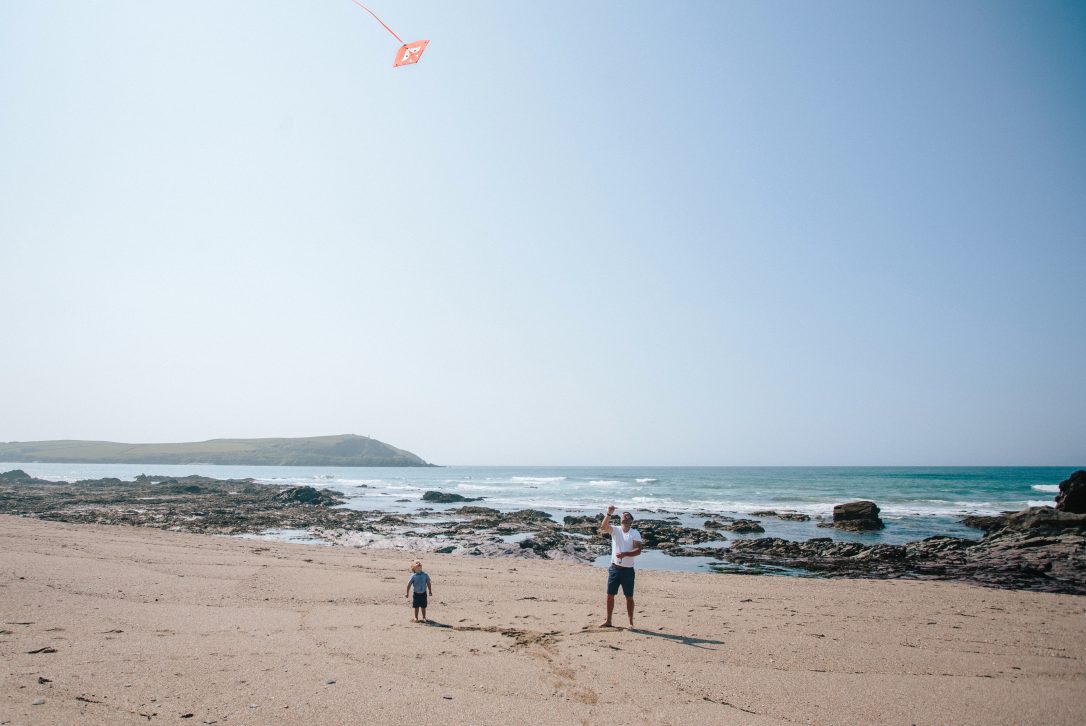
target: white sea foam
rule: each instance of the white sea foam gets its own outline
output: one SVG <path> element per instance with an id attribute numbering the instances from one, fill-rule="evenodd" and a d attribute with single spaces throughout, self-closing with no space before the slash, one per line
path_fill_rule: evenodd
<path id="1" fill-rule="evenodd" d="M 330 482 L 321 482 L 321 486 L 331 486 L 369 488 L 384 488 L 388 487 L 388 483 L 382 480 L 356 480 L 341 479 Z"/>
<path id="2" fill-rule="evenodd" d="M 1052 506 L 1052 500 L 1030 500 L 1026 503 L 1028 507 L 1033 507 Z"/>
<path id="3" fill-rule="evenodd" d="M 510 480 L 516 483 L 545 483 L 563 481 L 567 478 L 563 476 L 553 477 L 540 477 L 518 476 L 513 476 Z"/>
<path id="4" fill-rule="evenodd" d="M 658 482 L 658 479 L 652 478 L 639 478 L 635 481 L 642 484 Z"/>
<path id="5" fill-rule="evenodd" d="M 1039 492 L 1054 493 L 1059 493 L 1059 485 L 1057 484 L 1047 485 L 1049 484 L 1036 484 L 1031 486 L 1031 489 Z"/>
<path id="6" fill-rule="evenodd" d="M 507 486 L 460 483 L 455 486 L 456 490 L 477 491 L 504 492 L 508 490 Z"/>
<path id="7" fill-rule="evenodd" d="M 381 485 L 386 489 L 397 491 L 420 491 L 422 487 L 414 485 L 392 484 L 394 483 L 385 482 Z M 432 488 L 431 486 L 426 488 Z"/>
<path id="8" fill-rule="evenodd" d="M 679 512 L 689 511 L 693 509 L 704 509 L 699 506 L 691 507 L 690 503 L 684 502 L 679 500 L 648 496 L 637 496 L 629 499 L 630 502 L 643 509 L 664 509 Z M 711 511 L 723 511 L 714 507 Z M 716 505 L 720 503 L 712 503 Z"/>
<path id="9" fill-rule="evenodd" d="M 619 486 L 625 483 L 618 480 L 593 480 L 589 482 L 589 485 L 596 486 Z"/>

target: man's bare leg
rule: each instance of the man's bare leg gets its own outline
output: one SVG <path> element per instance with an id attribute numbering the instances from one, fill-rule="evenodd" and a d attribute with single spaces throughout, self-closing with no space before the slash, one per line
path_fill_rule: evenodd
<path id="1" fill-rule="evenodd" d="M 634 612 L 634 601 L 633 597 L 626 597 L 626 603 L 628 615 L 629 625 L 630 629 L 634 628 L 633 620 Z"/>
<path id="2" fill-rule="evenodd" d="M 604 623 L 602 623 L 600 627 L 612 627 L 612 615 L 613 613 L 615 596 L 611 595 L 607 595 L 606 605 L 607 611 L 606 619 Z"/>

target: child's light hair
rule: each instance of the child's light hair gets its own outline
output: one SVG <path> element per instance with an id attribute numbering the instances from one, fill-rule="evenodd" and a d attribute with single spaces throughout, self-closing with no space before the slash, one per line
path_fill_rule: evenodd
<path id="1" fill-rule="evenodd" d="M 422 564 L 420 560 L 416 560 L 411 563 L 410 569 L 413 570 L 416 568 L 420 568 L 421 570 Z"/>

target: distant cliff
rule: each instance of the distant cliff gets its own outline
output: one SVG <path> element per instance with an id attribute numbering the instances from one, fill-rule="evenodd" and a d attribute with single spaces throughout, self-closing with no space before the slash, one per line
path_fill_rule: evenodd
<path id="1" fill-rule="evenodd" d="M 351 466 L 432 466 L 414 454 L 370 438 L 348 434 L 344 435 L 300 438 L 238 439 L 215 439 L 203 442 L 152 444 L 140 444 L 71 440 L 0 443 L 0 461 L 35 463 L 172 464 Z"/>

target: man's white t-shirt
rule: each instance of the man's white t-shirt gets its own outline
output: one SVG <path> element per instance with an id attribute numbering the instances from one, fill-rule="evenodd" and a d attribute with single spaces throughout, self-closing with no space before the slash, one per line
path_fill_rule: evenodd
<path id="1" fill-rule="evenodd" d="M 635 557 L 619 557 L 619 552 L 627 552 L 634 549 L 634 542 L 643 542 L 640 533 L 632 527 L 628 532 L 624 532 L 621 526 L 611 525 L 612 545 L 612 556 L 611 563 L 623 567 L 634 567 Z"/>

